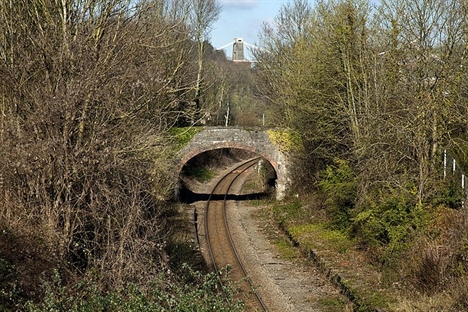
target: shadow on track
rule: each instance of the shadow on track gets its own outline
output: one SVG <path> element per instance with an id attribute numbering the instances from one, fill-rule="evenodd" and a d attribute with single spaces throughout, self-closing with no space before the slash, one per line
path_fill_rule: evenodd
<path id="1" fill-rule="evenodd" d="M 199 201 L 207 201 L 210 195 L 211 194 L 205 194 L 195 193 L 190 190 L 184 188 L 180 190 L 180 200 L 182 203 L 189 204 Z M 226 200 L 244 201 L 251 200 L 255 200 L 268 198 L 272 194 L 265 192 L 263 193 L 259 193 L 239 195 L 229 194 L 227 195 Z M 225 195 L 215 195 L 215 194 L 211 196 L 211 200 L 215 201 L 220 200 L 224 200 Z"/>

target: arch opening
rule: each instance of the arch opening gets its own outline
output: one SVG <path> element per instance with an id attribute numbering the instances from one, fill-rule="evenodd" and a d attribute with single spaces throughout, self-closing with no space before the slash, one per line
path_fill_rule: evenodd
<path id="1" fill-rule="evenodd" d="M 275 196 L 276 190 L 276 183 L 278 175 L 273 165 L 269 160 L 259 153 L 254 151 L 238 148 L 217 148 L 203 151 L 199 151 L 188 156 L 181 160 L 178 171 L 178 187 L 177 196 L 180 201 L 186 203 L 191 203 L 202 200 L 207 200 L 209 195 L 207 191 L 203 194 L 192 191 L 194 187 L 208 182 L 216 175 L 238 163 L 256 157 L 260 157 L 254 174 L 250 175 L 243 188 L 241 194 L 237 195 L 229 195 L 232 199 L 241 200 L 246 200 L 263 198 Z"/>

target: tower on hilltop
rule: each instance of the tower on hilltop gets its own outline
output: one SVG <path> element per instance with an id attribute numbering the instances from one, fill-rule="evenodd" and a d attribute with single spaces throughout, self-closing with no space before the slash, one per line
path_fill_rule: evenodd
<path id="1" fill-rule="evenodd" d="M 235 38 L 234 41 L 233 47 L 232 60 L 235 61 L 245 61 L 244 52 L 244 43 L 242 38 Z"/>

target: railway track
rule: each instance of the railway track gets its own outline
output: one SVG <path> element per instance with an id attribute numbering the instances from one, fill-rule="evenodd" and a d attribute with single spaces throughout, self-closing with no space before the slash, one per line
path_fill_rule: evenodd
<path id="1" fill-rule="evenodd" d="M 226 198 L 234 182 L 250 168 L 257 164 L 259 158 L 255 158 L 245 162 L 235 168 L 220 179 L 213 189 L 207 201 L 205 211 L 205 231 L 207 246 L 214 269 L 219 274 L 222 268 L 230 267 L 229 275 L 229 279 L 237 283 L 241 297 L 240 299 L 244 302 L 249 311 L 267 311 L 267 308 L 255 290 L 252 282 L 249 277 L 235 246 L 229 228 L 226 212 L 227 202 Z M 225 282 L 225 278 L 220 277 L 220 283 Z M 215 194 L 217 198 L 223 198 L 220 200 L 213 200 Z"/>

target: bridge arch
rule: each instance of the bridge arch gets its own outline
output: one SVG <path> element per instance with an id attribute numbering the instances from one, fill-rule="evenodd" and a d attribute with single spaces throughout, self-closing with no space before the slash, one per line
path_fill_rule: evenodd
<path id="1" fill-rule="evenodd" d="M 184 165 L 192 158 L 200 154 L 211 150 L 222 149 L 238 149 L 248 151 L 257 154 L 269 162 L 272 166 L 276 173 L 276 198 L 281 200 L 284 196 L 289 182 L 287 157 L 271 140 L 266 130 L 251 129 L 253 130 L 229 127 L 207 127 L 195 135 L 188 144 L 181 149 L 176 156 L 176 164 L 175 173 L 178 180 Z"/>

